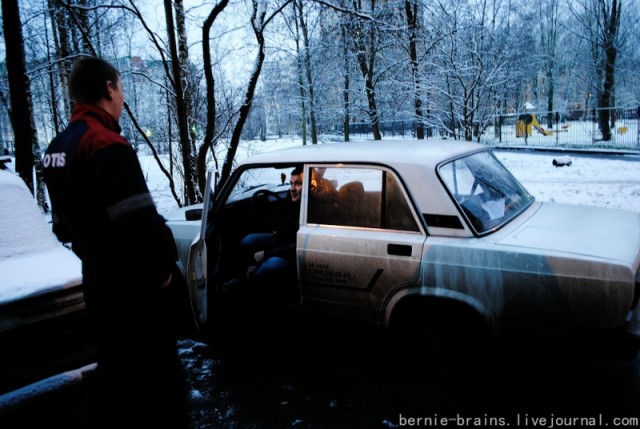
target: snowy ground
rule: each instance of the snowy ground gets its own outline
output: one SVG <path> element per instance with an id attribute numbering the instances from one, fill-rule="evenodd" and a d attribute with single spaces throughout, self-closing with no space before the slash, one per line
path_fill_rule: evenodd
<path id="1" fill-rule="evenodd" d="M 640 212 L 640 155 L 629 156 L 617 155 L 563 155 L 548 153 L 497 151 L 497 156 L 538 200 L 615 208 Z M 569 156 L 572 162 L 572 166 L 554 167 L 552 161 L 560 156 Z"/>

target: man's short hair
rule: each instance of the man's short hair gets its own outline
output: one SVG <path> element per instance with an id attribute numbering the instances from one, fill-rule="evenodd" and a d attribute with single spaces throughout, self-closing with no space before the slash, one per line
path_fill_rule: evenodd
<path id="1" fill-rule="evenodd" d="M 92 56 L 85 56 L 76 61 L 73 66 L 70 74 L 69 83 L 69 94 L 72 100 L 78 103 L 84 103 L 95 104 L 102 99 L 110 99 L 107 87 L 107 82 L 111 82 L 116 85 L 120 76 L 118 70 L 112 65 L 106 61 L 100 58 Z"/>
<path id="2" fill-rule="evenodd" d="M 297 175 L 302 175 L 304 170 L 303 167 L 304 166 L 297 166 L 292 170 L 291 174 L 292 176 Z"/>

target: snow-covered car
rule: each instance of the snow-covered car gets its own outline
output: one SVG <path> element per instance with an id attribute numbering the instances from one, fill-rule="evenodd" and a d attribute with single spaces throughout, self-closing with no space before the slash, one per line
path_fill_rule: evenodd
<path id="1" fill-rule="evenodd" d="M 65 360 L 64 354 L 71 355 L 72 349 L 61 342 L 57 334 L 68 333 L 85 314 L 85 307 L 82 291 L 81 263 L 74 253 L 60 243 L 53 233 L 51 227 L 22 179 L 8 169 L 0 170 L 0 292 L 0 340 L 3 350 L 0 359 L 0 382 L 19 377 L 16 372 L 21 368 L 30 375 L 37 376 L 36 361 L 49 359 L 52 364 L 56 359 Z M 50 347 L 40 348 L 46 342 L 55 341 Z M 16 371 L 10 372 L 11 367 Z"/>
<path id="2" fill-rule="evenodd" d="M 276 231 L 280 208 L 287 195 L 291 170 L 299 165 L 304 169 L 302 198 L 296 242 L 297 282 L 272 286 L 294 290 L 297 308 L 379 325 L 401 335 L 408 345 L 421 345 L 436 358 L 451 359 L 498 340 L 514 339 L 532 341 L 573 339 L 635 355 L 640 340 L 640 214 L 628 211 L 536 201 L 487 147 L 473 143 L 429 140 L 423 141 L 337 143 L 300 147 L 258 154 L 241 162 L 229 179 L 204 205 L 207 215 L 197 221 L 198 207 L 189 207 L 169 220 L 180 252 L 180 267 L 188 284 L 197 321 L 204 325 L 211 322 L 214 305 L 225 296 L 218 290 L 240 270 L 240 240 L 249 233 Z M 315 194 L 319 186 L 324 190 L 322 197 Z"/>

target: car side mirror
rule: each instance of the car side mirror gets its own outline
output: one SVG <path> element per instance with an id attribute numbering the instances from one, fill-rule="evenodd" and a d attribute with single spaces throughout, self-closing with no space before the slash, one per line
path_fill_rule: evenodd
<path id="1" fill-rule="evenodd" d="M 185 213 L 185 217 L 187 221 L 192 221 L 201 220 L 202 218 L 202 208 L 194 208 L 196 209 L 191 209 L 186 211 Z"/>

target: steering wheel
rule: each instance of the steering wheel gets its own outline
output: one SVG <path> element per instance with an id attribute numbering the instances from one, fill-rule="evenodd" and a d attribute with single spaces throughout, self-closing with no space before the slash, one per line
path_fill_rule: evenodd
<path id="1" fill-rule="evenodd" d="M 251 198 L 251 210 L 256 214 L 262 215 L 266 218 L 271 229 L 276 230 L 282 225 L 282 220 L 279 212 L 273 203 L 278 202 L 283 200 L 283 197 L 277 193 L 266 189 L 260 189 L 253 194 Z"/>

